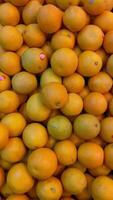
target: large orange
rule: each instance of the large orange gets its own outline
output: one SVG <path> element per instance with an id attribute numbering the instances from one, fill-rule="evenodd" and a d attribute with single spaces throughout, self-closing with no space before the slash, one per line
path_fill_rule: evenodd
<path id="1" fill-rule="evenodd" d="M 18 195 L 14 194 L 16 195 L 11 195 L 6 198 L 6 200 L 29 200 L 29 198 L 25 195 Z"/>
<path id="2" fill-rule="evenodd" d="M 7 144 L 9 140 L 9 131 L 7 127 L 7 126 L 2 123 L 0 123 L 0 150 L 4 148 L 5 148 L 5 147 Z"/>
<path id="3" fill-rule="evenodd" d="M 105 34 L 103 45 L 104 48 L 107 53 L 112 54 L 113 52 L 113 48 L 112 44 L 113 40 L 113 30 L 110 31 Z"/>
<path id="4" fill-rule="evenodd" d="M 108 143 L 112 143 L 113 141 L 113 117 L 108 117 L 104 118 L 101 122 L 101 129 L 100 136 L 104 141 Z"/>
<path id="5" fill-rule="evenodd" d="M 104 163 L 103 165 L 93 169 L 89 169 L 89 172 L 95 177 L 101 176 L 105 176 L 109 175 L 109 174 L 111 171 L 110 167 L 109 169 Z"/>
<path id="6" fill-rule="evenodd" d="M 112 170 L 113 170 L 113 144 L 112 143 L 107 145 L 106 146 L 104 150 L 105 156 L 105 162 L 106 166 Z"/>
<path id="7" fill-rule="evenodd" d="M 1 72 L 0 73 L 0 92 L 10 89 L 11 85 L 11 79 L 10 81 L 9 75 L 8 77 L 5 73 Z"/>

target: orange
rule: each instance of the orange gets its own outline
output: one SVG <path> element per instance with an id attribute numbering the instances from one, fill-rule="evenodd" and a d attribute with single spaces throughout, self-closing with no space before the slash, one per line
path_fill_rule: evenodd
<path id="1" fill-rule="evenodd" d="M 40 7 L 42 6 L 39 1 L 35 0 L 32 0 L 30 1 L 25 5 L 23 9 L 22 16 L 24 23 L 28 25 L 29 24 L 36 23 L 37 19 L 37 15 Z"/>
<path id="2" fill-rule="evenodd" d="M 73 32 L 77 32 L 79 31 L 89 23 L 89 17 L 85 11 L 84 11 L 82 7 L 76 6 L 71 6 L 67 8 L 64 13 L 63 18 L 63 22 L 66 28 Z"/>
<path id="3" fill-rule="evenodd" d="M 79 5 L 80 1 L 81 0 L 67 0 L 59 1 L 61 0 L 56 0 L 56 2 L 57 6 L 63 10 L 67 9 L 69 6 L 75 5 Z"/>
<path id="4" fill-rule="evenodd" d="M 28 117 L 26 107 L 27 103 L 23 103 L 20 107 L 19 111 L 23 116 L 26 120 L 27 122 L 31 122 L 31 119 Z"/>
<path id="5" fill-rule="evenodd" d="M 58 83 L 62 83 L 62 81 L 61 77 L 55 74 L 51 68 L 48 68 L 41 74 L 40 79 L 40 86 L 43 87 L 47 85 L 49 83 L 55 82 Z"/>
<path id="6" fill-rule="evenodd" d="M 83 77 L 79 74 L 78 73 L 74 73 L 71 75 L 63 78 L 63 84 L 66 88 L 68 92 L 73 93 L 77 93 L 81 92 L 85 85 L 85 81 Z"/>
<path id="7" fill-rule="evenodd" d="M 24 24 L 18 24 L 16 27 L 17 30 L 22 34 L 23 34 L 26 28 L 26 25 Z"/>
<path id="8" fill-rule="evenodd" d="M 9 76 L 8 77 L 5 73 L 1 72 L 0 73 L 0 92 L 10 89 L 11 85 L 11 82 Z"/>
<path id="9" fill-rule="evenodd" d="M 113 180 L 110 178 L 106 176 L 102 176 L 98 177 L 93 181 L 92 186 L 92 197 L 96 200 L 96 199 L 103 200 L 109 200 L 107 199 L 112 200 L 113 198 L 113 192 L 112 187 L 113 189 Z"/>
<path id="10" fill-rule="evenodd" d="M 4 148 L 5 148 L 5 147 L 7 144 L 9 140 L 9 131 L 7 127 L 7 126 L 0 122 L 0 150 Z"/>
<path id="11" fill-rule="evenodd" d="M 52 177 L 49 178 L 45 180 L 41 181 L 39 181 L 36 187 L 36 190 L 37 196 L 40 198 L 38 199 L 49 200 L 47 199 L 51 200 L 56 199 L 54 200 L 59 200 L 62 195 L 63 191 L 62 185 L 58 178 L 52 176 Z"/>
<path id="12" fill-rule="evenodd" d="M 105 95 L 100 94 L 102 93 L 94 92 L 92 92 L 88 94 L 84 99 L 84 107 L 85 111 L 91 114 L 97 115 L 101 115 L 102 114 L 106 111 L 107 107 L 107 102 L 104 96 Z"/>
<path id="13" fill-rule="evenodd" d="M 111 115 L 113 116 L 113 96 L 112 96 L 109 102 L 109 110 Z"/>
<path id="14" fill-rule="evenodd" d="M 9 170 L 11 168 L 12 164 L 12 163 L 6 161 L 1 158 L 0 159 L 0 166 L 5 170 Z"/>
<path id="15" fill-rule="evenodd" d="M 0 60 L 0 67 L 1 71 L 5 73 L 10 76 L 11 76 L 17 73 L 21 70 L 20 59 L 20 58 L 17 54 L 13 52 L 7 52 L 9 51 L 5 52 L 1 55 Z M 10 59 L 10 63 L 9 61 Z"/>
<path id="16" fill-rule="evenodd" d="M 101 15 L 97 16 L 94 20 L 94 24 L 101 28 L 103 32 L 108 32 L 112 30 L 113 28 L 113 13 L 109 11 L 104 11 Z"/>
<path id="17" fill-rule="evenodd" d="M 61 164 L 60 165 L 59 162 L 56 170 L 54 174 L 54 176 L 58 176 L 57 177 L 61 175 L 64 170 L 65 166 Z"/>
<path id="18" fill-rule="evenodd" d="M 42 102 L 51 109 L 58 109 L 64 106 L 66 103 L 68 99 L 68 96 L 66 88 L 63 85 L 63 84 L 55 82 L 51 82 L 49 83 L 42 88 L 41 93 Z"/>
<path id="19" fill-rule="evenodd" d="M 51 46 L 50 41 L 46 41 L 42 47 L 42 49 L 49 59 L 50 58 L 51 58 L 53 51 L 52 47 Z"/>
<path id="20" fill-rule="evenodd" d="M 28 48 L 22 55 L 21 57 L 22 63 L 23 68 L 27 71 L 31 73 L 37 74 L 42 72 L 46 69 L 48 64 L 47 57 L 43 50 L 38 48 Z"/>
<path id="21" fill-rule="evenodd" d="M 16 53 L 17 53 L 17 55 L 21 57 L 24 52 L 28 49 L 28 46 L 24 44 L 24 45 L 21 46 Z"/>
<path id="22" fill-rule="evenodd" d="M 104 150 L 105 156 L 105 162 L 106 166 L 112 170 L 113 170 L 113 144 L 112 143 L 107 145 L 106 146 Z"/>
<path id="23" fill-rule="evenodd" d="M 72 133 L 72 135 L 68 138 L 76 145 L 74 146 L 79 147 L 83 142 L 84 144 L 84 140 L 79 137 L 74 133 Z"/>
<path id="24" fill-rule="evenodd" d="M 83 114 L 79 115 L 79 116 L 75 118 L 74 123 L 74 130 L 77 136 L 83 139 L 88 140 L 95 138 L 100 132 L 100 123 L 98 119 L 93 115 L 89 114 Z"/>
<path id="25" fill-rule="evenodd" d="M 103 48 L 101 48 L 96 51 L 96 53 L 102 58 L 103 68 L 106 64 L 108 59 L 108 55 Z"/>
<path id="26" fill-rule="evenodd" d="M 40 148 L 46 145 L 46 144 L 48 140 L 48 135 L 46 130 L 44 126 L 38 123 L 32 123 L 28 125 L 27 125 L 23 132 L 23 135 L 22 135 L 24 143 L 29 149 L 35 149 Z"/>
<path id="27" fill-rule="evenodd" d="M 87 181 L 85 176 L 79 169 L 73 168 L 69 168 L 65 170 L 64 171 L 62 174 L 61 179 L 64 189 L 74 195 L 78 195 L 77 194 L 82 192 L 85 188 L 87 185 Z"/>
<path id="28" fill-rule="evenodd" d="M 0 93 L 0 112 L 5 113 L 9 113 L 13 112 L 18 108 L 19 104 L 19 99 L 16 93 L 12 91 L 8 90 L 6 90 Z"/>
<path id="29" fill-rule="evenodd" d="M 104 141 L 108 143 L 112 143 L 113 141 L 113 117 L 108 117 L 104 118 L 101 122 L 101 129 L 100 136 Z"/>
<path id="30" fill-rule="evenodd" d="M 15 28 L 17 27 L 11 26 L 7 26 L 9 25 L 5 26 L 4 26 L 0 32 L 0 41 L 1 45 L 5 50 L 10 51 L 16 51 L 21 47 L 23 43 L 23 39 L 21 33 Z"/>
<path id="31" fill-rule="evenodd" d="M 29 198 L 25 195 L 18 195 L 14 194 L 16 195 L 11 195 L 6 198 L 6 200 L 29 200 Z"/>
<path id="32" fill-rule="evenodd" d="M 57 50 L 52 54 L 51 61 L 51 66 L 53 70 L 57 75 L 62 76 L 68 76 L 72 74 L 76 71 L 78 64 L 78 58 L 75 52 L 74 51 L 74 50 L 67 48 L 62 48 Z"/>
<path id="33" fill-rule="evenodd" d="M 104 156 L 104 152 L 101 146 L 95 143 L 90 142 L 86 142 L 86 143 L 80 145 L 78 149 L 78 158 L 79 162 L 85 166 L 86 167 L 91 169 L 101 166 L 103 164 Z"/>
<path id="34" fill-rule="evenodd" d="M 102 46 L 104 35 L 102 31 L 98 26 L 94 25 L 88 25 L 84 27 L 78 34 L 77 38 L 78 44 L 80 48 L 80 49 L 85 50 L 90 50 L 94 51 L 98 49 Z"/>
<path id="35" fill-rule="evenodd" d="M 13 137 L 15 138 L 11 138 L 8 142 L 8 143 L 1 152 L 1 158 L 6 161 L 9 162 L 14 163 L 19 161 L 22 160 L 25 155 L 26 151 L 23 141 L 19 138 L 17 137 Z"/>
<path id="36" fill-rule="evenodd" d="M 58 115 L 48 120 L 47 127 L 49 134 L 54 138 L 59 140 L 63 140 L 69 138 L 72 132 L 72 125 L 68 118 L 62 115 Z"/>
<path id="37" fill-rule="evenodd" d="M 56 170 L 57 166 L 57 158 L 55 152 L 48 148 L 39 148 L 39 149 L 32 151 L 32 152 L 29 156 L 28 158 L 27 165 L 29 171 L 32 176 L 40 180 L 43 180 L 48 178 L 53 175 Z"/>
<path id="38" fill-rule="evenodd" d="M 88 88 L 89 86 L 90 91 L 95 92 L 106 93 L 110 91 L 112 87 L 113 83 L 112 78 L 105 72 L 99 72 L 99 73 L 89 79 L 88 84 Z"/>
<path id="39" fill-rule="evenodd" d="M 16 6 L 24 6 L 26 4 L 28 4 L 26 3 L 30 0 L 6 0 L 9 2 L 15 5 Z"/>
<path id="40" fill-rule="evenodd" d="M 7 183 L 9 187 L 10 187 L 13 192 L 14 193 L 18 194 L 22 194 L 28 192 L 32 187 L 34 183 L 34 181 L 30 174 L 29 173 L 26 166 L 22 163 L 16 163 L 18 164 L 14 164 L 8 172 L 7 177 Z M 18 173 L 18 177 L 17 175 Z"/>
<path id="41" fill-rule="evenodd" d="M 1 122 L 8 127 L 9 131 L 11 137 L 15 137 L 21 135 L 23 130 L 24 130 L 24 129 L 26 125 L 26 121 L 22 114 L 17 112 L 13 112 L 15 113 L 11 113 L 6 115 L 2 118 Z"/>
<path id="42" fill-rule="evenodd" d="M 67 102 L 61 109 L 62 113 L 67 116 L 73 116 L 78 115 L 82 112 L 83 108 L 83 101 L 80 95 L 73 93 L 69 93 L 69 97 Z"/>
<path id="43" fill-rule="evenodd" d="M 73 164 L 77 159 L 77 151 L 76 147 L 72 141 L 70 140 L 62 140 L 64 141 L 57 142 L 55 145 L 54 150 L 57 156 L 59 163 L 63 164 L 64 165 L 68 165 L 66 166 Z"/>
<path id="44" fill-rule="evenodd" d="M 27 95 L 23 94 L 15 93 L 17 94 L 19 99 L 19 103 L 20 105 L 26 102 L 27 98 Z"/>
<path id="45" fill-rule="evenodd" d="M 46 120 L 49 116 L 51 111 L 48 107 L 43 104 L 42 101 L 40 93 L 35 93 L 37 94 L 33 94 L 32 97 L 31 95 L 27 102 L 26 109 L 26 113 L 29 118 L 34 121 L 40 121 L 38 122 Z"/>
<path id="46" fill-rule="evenodd" d="M 48 140 L 45 146 L 48 148 L 53 148 L 56 143 L 56 139 L 54 138 L 50 135 L 48 136 Z"/>
<path id="47" fill-rule="evenodd" d="M 21 72 L 14 75 L 12 79 L 12 86 L 13 90 L 21 94 L 29 94 L 35 90 L 37 88 L 38 84 L 37 80 L 35 75 L 32 74 L 25 71 L 21 71 Z"/>
<path id="48" fill-rule="evenodd" d="M 101 176 L 105 176 L 109 175 L 109 174 L 111 171 L 107 166 L 103 164 L 103 165 L 93 169 L 89 169 L 89 172 L 95 177 Z"/>
<path id="49" fill-rule="evenodd" d="M 85 51 L 79 55 L 79 62 L 77 70 L 82 76 L 89 77 L 96 75 L 101 69 L 102 67 L 102 60 L 100 56 L 96 53 L 92 51 Z"/>
<path id="50" fill-rule="evenodd" d="M 53 33 L 59 30 L 60 28 L 61 27 L 63 14 L 60 9 L 55 6 L 51 4 L 46 4 L 48 5 L 45 5 L 41 7 L 40 8 L 38 12 L 37 21 L 39 24 L 39 26 L 43 32 L 48 33 Z M 45 20 L 46 18 L 46 22 Z"/>
<path id="51" fill-rule="evenodd" d="M 113 102 L 111 101 L 113 97 L 113 95 L 109 92 L 108 92 L 104 94 L 105 97 L 108 103 Z M 109 111 L 110 109 L 110 103 L 109 105 Z M 111 113 L 112 115 L 112 111 L 110 111 Z M 113 103 L 111 103 L 111 104 L 112 104 Z"/>
<path id="52" fill-rule="evenodd" d="M 80 92 L 79 94 L 82 98 L 83 100 L 90 92 L 89 88 L 87 86 L 86 85 Z"/>
<path id="53" fill-rule="evenodd" d="M 82 51 L 79 46 L 75 46 L 74 50 L 78 57 L 82 52 Z"/>
<path id="54" fill-rule="evenodd" d="M 25 30 L 23 34 L 24 42 L 28 45 L 26 46 L 33 47 L 42 47 L 44 44 L 46 40 L 46 36 L 45 33 L 42 32 L 39 27 L 38 24 L 31 24 L 27 26 L 26 26 Z"/>
<path id="55" fill-rule="evenodd" d="M 106 70 L 109 75 L 113 78 L 113 66 L 112 68 L 113 62 L 113 55 L 110 55 L 107 62 Z"/>
<path id="56" fill-rule="evenodd" d="M 95 143 L 103 147 L 105 147 L 106 143 L 104 142 L 100 136 L 100 135 L 88 141 L 91 142 Z"/>
<path id="57" fill-rule="evenodd" d="M 7 197 L 12 194 L 13 194 L 13 193 L 7 183 L 5 182 L 1 188 L 0 190 L 1 194 L 5 197 Z"/>
<path id="58" fill-rule="evenodd" d="M 112 44 L 113 40 L 113 30 L 110 31 L 105 34 L 103 45 L 104 48 L 107 53 L 112 54 L 113 52 L 113 48 Z"/>
<path id="59" fill-rule="evenodd" d="M 78 160 L 72 165 L 70 166 L 78 169 L 82 172 L 85 173 L 87 169 L 86 170 L 86 166 L 85 168 Z"/>
<path id="60" fill-rule="evenodd" d="M 10 25 L 14 26 L 18 24 L 20 19 L 20 17 L 18 9 L 10 3 L 4 3 L 0 5 L 0 23 L 3 25 Z M 6 13 L 8 14 L 5 14 Z"/>
<path id="61" fill-rule="evenodd" d="M 66 29 L 62 29 L 60 30 L 53 35 L 51 41 L 51 45 L 54 50 L 56 50 L 62 48 L 69 48 L 73 49 L 74 45 L 75 45 L 76 35 L 70 31 Z"/>
<path id="62" fill-rule="evenodd" d="M 5 182 L 5 173 L 2 167 L 0 165 L 0 189 Z"/>

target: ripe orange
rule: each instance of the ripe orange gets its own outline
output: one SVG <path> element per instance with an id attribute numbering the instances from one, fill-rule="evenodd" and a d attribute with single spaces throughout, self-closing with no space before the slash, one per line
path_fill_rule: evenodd
<path id="1" fill-rule="evenodd" d="M 36 190 L 37 196 L 40 198 L 38 199 L 49 200 L 47 199 L 51 200 L 56 199 L 54 200 L 59 200 L 62 195 L 63 191 L 62 185 L 58 178 L 52 176 L 52 177 L 49 178 L 43 181 L 39 181 L 36 187 Z"/>
<path id="2" fill-rule="evenodd" d="M 24 24 L 18 24 L 16 27 L 17 30 L 23 35 L 24 32 L 26 28 L 26 25 Z"/>
<path id="3" fill-rule="evenodd" d="M 58 176 L 57 177 L 61 175 L 64 170 L 65 166 L 61 164 L 58 163 L 57 168 L 54 174 L 54 176 Z"/>
<path id="4" fill-rule="evenodd" d="M 111 143 L 112 144 L 107 144 L 104 150 L 105 156 L 105 163 L 108 168 L 112 170 L 113 170 L 113 144 Z"/>
<path id="5" fill-rule="evenodd" d="M 108 55 L 103 48 L 98 49 L 96 52 L 100 57 L 101 57 L 103 65 L 103 68 L 106 64 L 108 59 Z"/>
<path id="6" fill-rule="evenodd" d="M 5 173 L 2 167 L 0 165 L 0 189 L 2 187 L 5 182 Z"/>
<path id="7" fill-rule="evenodd" d="M 10 89 L 11 85 L 11 79 L 10 81 L 9 75 L 8 77 L 5 73 L 1 72 L 0 73 L 0 92 Z"/>
<path id="8" fill-rule="evenodd" d="M 113 55 L 109 56 L 107 63 L 106 69 L 108 74 L 113 78 L 113 66 L 112 68 L 113 62 Z"/>
<path id="9" fill-rule="evenodd" d="M 42 49 L 49 59 L 50 58 L 51 58 L 53 51 L 52 47 L 51 46 L 50 41 L 46 41 L 42 47 Z"/>
<path id="10" fill-rule="evenodd" d="M 104 148 L 106 144 L 102 139 L 100 136 L 98 136 L 94 138 L 88 141 L 91 142 L 92 142 L 97 144 L 103 147 Z"/>
<path id="11" fill-rule="evenodd" d="M 100 56 L 96 53 L 92 51 L 85 51 L 79 55 L 79 62 L 77 70 L 82 76 L 89 77 L 96 75 L 101 69 L 102 67 L 102 60 Z"/>
<path id="12" fill-rule="evenodd" d="M 104 152 L 101 146 L 95 143 L 90 142 L 86 142 L 86 143 L 81 144 L 78 149 L 78 159 L 81 164 L 82 164 L 86 167 L 91 169 L 101 166 L 103 164 L 104 156 Z"/>
<path id="13" fill-rule="evenodd" d="M 47 127 L 49 134 L 54 138 L 59 140 L 63 140 L 69 138 L 72 132 L 72 125 L 68 118 L 62 115 L 58 115 L 48 120 Z"/>
<path id="14" fill-rule="evenodd" d="M 108 92 L 104 94 L 105 97 L 108 103 L 113 102 L 111 101 L 113 97 L 113 96 L 110 92 Z M 109 110 L 112 110 L 110 108 L 110 103 L 109 106 Z M 112 114 L 112 111 L 109 112 Z M 112 105 L 112 103 L 111 104 Z M 112 107 L 112 106 L 111 106 L 111 107 Z"/>
<path id="15" fill-rule="evenodd" d="M 27 166 L 29 171 L 31 175 L 39 180 L 43 180 L 48 178 L 54 174 L 56 170 L 57 166 L 57 159 L 56 155 L 54 151 L 48 148 L 39 148 L 39 149 L 32 151 L 32 152 L 29 156 L 27 162 Z"/>
<path id="16" fill-rule="evenodd" d="M 10 188 L 7 183 L 6 181 L 1 188 L 0 193 L 1 191 L 1 193 L 4 197 L 8 197 L 8 196 L 13 194 L 12 190 Z"/>
<path id="17" fill-rule="evenodd" d="M 82 7 L 76 6 L 69 6 L 65 11 L 63 17 L 63 22 L 66 28 L 73 32 L 77 32 L 79 31 L 88 24 L 90 20 L 89 21 L 89 16 L 87 14 L 83 9 Z"/>
<path id="18" fill-rule="evenodd" d="M 103 45 L 104 48 L 107 53 L 112 54 L 113 52 L 113 48 L 112 44 L 113 40 L 113 31 L 112 30 L 108 32 L 105 34 Z"/>
<path id="19" fill-rule="evenodd" d="M 84 144 L 84 140 L 77 136 L 76 133 L 72 133 L 72 135 L 68 138 L 76 145 L 74 146 L 79 147 L 83 142 Z"/>
<path id="20" fill-rule="evenodd" d="M 89 172 L 95 177 L 101 176 L 105 176 L 109 175 L 109 174 L 111 171 L 107 166 L 103 164 L 103 165 L 93 169 L 89 169 Z"/>
<path id="21" fill-rule="evenodd" d="M 104 141 L 108 143 L 112 143 L 113 141 L 113 117 L 108 117 L 104 118 L 101 122 L 101 129 L 100 136 Z"/>
<path id="22" fill-rule="evenodd" d="M 9 196 L 5 199 L 8 200 L 29 200 L 29 198 L 25 195 L 15 195 L 17 194 L 13 195 L 15 194 Z"/>
<path id="23" fill-rule="evenodd" d="M 87 169 L 86 170 L 86 166 L 85 168 L 78 160 L 73 164 L 70 166 L 78 169 L 82 172 L 85 173 Z"/>
<path id="24" fill-rule="evenodd" d="M 45 147 L 50 148 L 52 149 L 56 143 L 56 139 L 54 138 L 50 135 L 48 136 L 48 140 L 45 146 Z"/>
<path id="25" fill-rule="evenodd" d="M 57 75 L 62 76 L 68 76 L 72 74 L 76 71 L 78 64 L 78 58 L 75 52 L 74 51 L 74 50 L 67 48 L 62 48 L 57 50 L 52 54 L 51 61 L 51 66 L 53 70 Z"/>
<path id="26" fill-rule="evenodd" d="M 90 92 L 89 88 L 87 86 L 86 85 L 80 92 L 79 94 L 82 98 L 83 100 Z"/>
<path id="27" fill-rule="evenodd" d="M 21 46 L 16 53 L 17 53 L 17 55 L 21 57 L 24 52 L 28 49 L 28 46 L 24 44 L 24 45 Z"/>
<path id="28" fill-rule="evenodd" d="M 70 6 L 75 5 L 79 5 L 80 1 L 81 0 L 65 0 L 59 1 L 61 0 L 56 0 L 56 5 L 63 10 L 65 10 Z"/>
<path id="29" fill-rule="evenodd" d="M 1 158 L 0 159 L 0 166 L 5 170 L 9 170 L 11 168 L 12 164 L 12 163 L 6 161 Z"/>
<path id="30" fill-rule="evenodd" d="M 0 122 L 0 150 L 4 148 L 5 148 L 5 147 L 7 144 L 9 140 L 9 131 L 7 127 L 7 126 Z"/>

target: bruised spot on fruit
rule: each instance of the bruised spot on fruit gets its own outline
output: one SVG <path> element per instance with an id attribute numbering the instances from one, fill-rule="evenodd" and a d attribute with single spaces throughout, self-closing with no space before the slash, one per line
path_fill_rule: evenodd
<path id="1" fill-rule="evenodd" d="M 40 55 L 40 59 L 43 60 L 44 60 L 46 56 L 44 55 L 46 54 L 42 53 Z"/>

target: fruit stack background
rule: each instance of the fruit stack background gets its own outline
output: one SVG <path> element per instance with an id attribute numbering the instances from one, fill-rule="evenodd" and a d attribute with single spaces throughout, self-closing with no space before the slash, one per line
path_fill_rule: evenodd
<path id="1" fill-rule="evenodd" d="M 113 200 L 113 14 L 112 10 L 113 6 L 113 0 L 0 0 L 0 199 L 3 200 L 100 200 Z"/>

